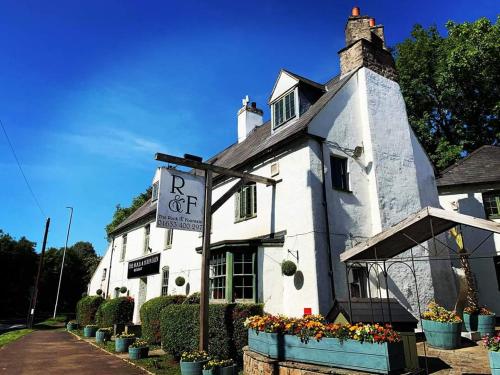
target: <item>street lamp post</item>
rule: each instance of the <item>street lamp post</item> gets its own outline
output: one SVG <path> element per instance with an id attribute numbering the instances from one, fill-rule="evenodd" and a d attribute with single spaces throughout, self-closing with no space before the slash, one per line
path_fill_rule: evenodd
<path id="1" fill-rule="evenodd" d="M 65 256 L 67 248 L 70 230 L 72 221 L 73 211 L 73 207 L 66 207 L 66 208 L 70 209 L 70 216 L 69 221 L 66 238 L 62 261 L 61 266 L 61 268 L 59 280 L 57 292 L 55 305 L 53 317 L 54 319 L 56 316 L 57 309 L 59 296 L 62 279 L 63 272 L 65 259 Z"/>

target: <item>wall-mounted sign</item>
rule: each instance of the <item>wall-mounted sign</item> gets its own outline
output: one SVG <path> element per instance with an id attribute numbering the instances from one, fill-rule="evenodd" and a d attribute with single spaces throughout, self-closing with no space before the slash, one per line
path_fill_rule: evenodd
<path id="1" fill-rule="evenodd" d="M 160 254 L 159 253 L 151 255 L 145 257 L 128 262 L 128 271 L 127 278 L 129 279 L 142 277 L 154 274 L 158 274 L 160 269 Z"/>
<path id="2" fill-rule="evenodd" d="M 205 183 L 204 178 L 187 173 L 178 171 L 173 169 L 160 168 L 160 177 L 159 194 L 157 204 L 156 226 L 160 228 L 165 228 L 201 232 L 203 231 L 203 224 L 205 192 Z"/>

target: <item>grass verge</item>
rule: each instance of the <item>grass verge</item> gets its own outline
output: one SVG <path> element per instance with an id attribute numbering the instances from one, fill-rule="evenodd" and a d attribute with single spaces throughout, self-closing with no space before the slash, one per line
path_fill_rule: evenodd
<path id="1" fill-rule="evenodd" d="M 22 330 L 17 330 L 8 332 L 1 334 L 0 335 L 0 347 L 1 347 L 10 343 L 34 331 L 31 329 L 20 329 Z"/>
<path id="2" fill-rule="evenodd" d="M 149 371 L 157 375 L 181 375 L 179 364 L 169 355 L 152 355 L 150 357 L 138 360 L 130 360 L 135 364 L 140 367 L 144 368 Z"/>

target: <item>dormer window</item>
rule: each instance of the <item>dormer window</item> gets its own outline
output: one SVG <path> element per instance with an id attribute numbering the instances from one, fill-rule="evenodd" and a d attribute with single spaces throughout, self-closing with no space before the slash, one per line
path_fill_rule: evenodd
<path id="1" fill-rule="evenodd" d="M 274 103 L 272 106 L 273 114 L 273 129 L 277 128 L 292 118 L 296 116 L 295 103 L 295 93 L 293 89 L 292 91 L 285 95 Z"/>

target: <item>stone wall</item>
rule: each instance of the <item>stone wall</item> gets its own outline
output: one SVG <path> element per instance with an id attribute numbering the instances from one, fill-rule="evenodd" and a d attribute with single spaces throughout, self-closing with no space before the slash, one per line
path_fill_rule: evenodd
<path id="1" fill-rule="evenodd" d="M 243 371 L 244 375 L 317 375 L 323 374 L 336 375 L 334 374 L 345 375 L 347 374 L 356 375 L 368 374 L 365 372 L 360 372 L 352 370 L 346 370 L 335 368 L 285 361 L 279 361 L 275 359 L 272 359 L 257 353 L 245 347 L 243 360 L 244 364 Z"/>

